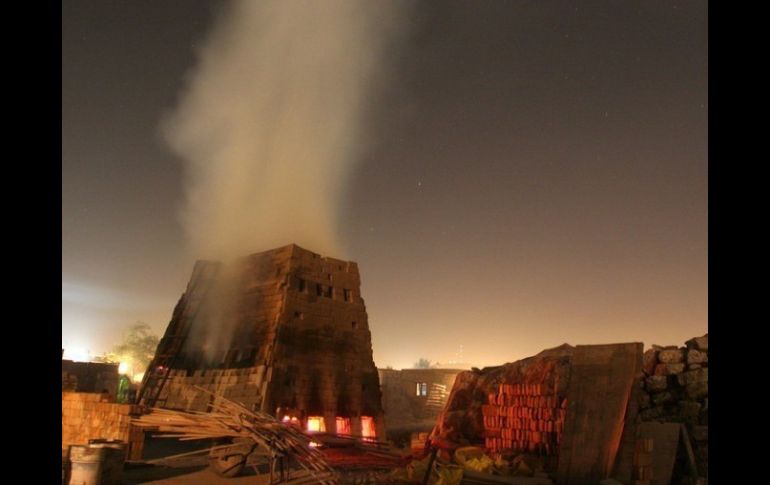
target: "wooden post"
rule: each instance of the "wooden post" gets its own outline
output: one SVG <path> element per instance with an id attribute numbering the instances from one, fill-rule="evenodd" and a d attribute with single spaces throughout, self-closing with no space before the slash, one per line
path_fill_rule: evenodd
<path id="1" fill-rule="evenodd" d="M 688 466 L 693 479 L 696 480 L 699 478 L 697 467 L 688 432 L 687 431 L 686 427 L 683 423 L 681 426 L 681 438 L 684 445 L 688 461 Z"/>
<path id="2" fill-rule="evenodd" d="M 438 447 L 433 447 L 429 440 L 429 445 L 432 449 L 426 472 L 423 478 L 422 485 L 427 485 L 432 471 L 432 467 L 438 452 Z"/>

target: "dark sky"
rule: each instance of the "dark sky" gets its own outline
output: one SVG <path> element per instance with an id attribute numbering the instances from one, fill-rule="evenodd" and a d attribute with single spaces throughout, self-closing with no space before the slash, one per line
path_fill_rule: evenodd
<path id="1" fill-rule="evenodd" d="M 339 235 L 348 252 L 339 256 L 359 261 L 377 365 L 409 366 L 421 357 L 446 363 L 463 347 L 462 360 L 481 366 L 515 360 L 555 345 L 631 341 L 674 345 L 707 331 L 707 183 L 708 59 L 706 2 L 433 1 L 416 3 L 408 16 L 407 38 L 387 56 L 392 75 L 367 112 L 372 141 L 345 190 Z M 186 254 L 184 231 L 178 217 L 183 195 L 183 166 L 159 136 L 159 122 L 176 104 L 186 76 L 222 2 L 70 1 L 62 4 L 62 344 L 67 349 L 89 349 L 93 355 L 110 349 L 126 325 L 141 319 L 162 333 L 191 272 L 194 255 Z"/>

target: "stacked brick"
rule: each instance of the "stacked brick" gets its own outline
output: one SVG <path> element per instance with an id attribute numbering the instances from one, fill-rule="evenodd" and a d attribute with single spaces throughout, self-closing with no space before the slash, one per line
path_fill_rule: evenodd
<path id="1" fill-rule="evenodd" d="M 485 430 L 485 447 L 492 452 L 511 451 L 520 451 L 549 456 L 555 455 L 561 440 L 566 410 L 567 401 L 554 393 L 551 387 L 540 384 L 499 384 L 498 392 L 488 395 L 489 404 L 482 406 L 482 412 Z"/>
<path id="2" fill-rule="evenodd" d="M 708 333 L 706 335 L 688 340 L 683 347 L 671 346 L 663 347 L 655 345 L 644 353 L 643 362 L 644 377 L 642 385 L 643 391 L 639 393 L 640 418 L 644 421 L 673 422 L 685 424 L 691 437 L 697 464 L 700 472 L 705 474 L 708 464 Z"/>
<path id="3" fill-rule="evenodd" d="M 431 437 L 462 445 L 483 446 L 489 455 L 506 461 L 524 456 L 532 469 L 540 468 L 546 472 L 554 471 L 558 462 L 558 453 L 566 410 L 566 394 L 570 379 L 570 361 L 575 349 L 567 344 L 543 351 L 535 356 L 499 366 L 469 371 L 458 374 L 444 410 L 439 416 Z"/>
<path id="4" fill-rule="evenodd" d="M 169 378 L 161 392 L 159 398 L 165 401 L 165 408 L 200 411 L 205 411 L 209 403 L 209 396 L 203 393 L 197 392 L 194 388 L 199 387 L 240 403 L 251 409 L 259 409 L 263 393 L 263 386 L 265 382 L 265 366 L 237 369 L 202 369 L 191 371 L 180 369 L 169 369 Z"/>
<path id="5" fill-rule="evenodd" d="M 139 415 L 138 406 L 104 401 L 104 395 L 99 393 L 62 392 L 62 448 L 72 445 L 85 445 L 92 439 L 121 440 L 128 444 L 128 459 L 137 459 L 141 458 L 144 435 L 142 429 L 131 424 L 132 417 Z"/>

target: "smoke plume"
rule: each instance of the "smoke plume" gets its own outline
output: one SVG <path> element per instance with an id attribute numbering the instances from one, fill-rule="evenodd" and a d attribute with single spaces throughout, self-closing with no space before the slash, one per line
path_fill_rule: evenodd
<path id="1" fill-rule="evenodd" d="M 177 107 L 164 123 L 163 132 L 172 150 L 184 160 L 186 198 L 182 218 L 192 253 L 198 258 L 215 259 L 230 258 L 294 242 L 321 253 L 338 255 L 340 249 L 338 208 L 350 170 L 366 145 L 366 111 L 385 72 L 382 67 L 388 46 L 399 35 L 402 2 L 347 0 L 234 0 L 217 21 L 201 52 Z"/>

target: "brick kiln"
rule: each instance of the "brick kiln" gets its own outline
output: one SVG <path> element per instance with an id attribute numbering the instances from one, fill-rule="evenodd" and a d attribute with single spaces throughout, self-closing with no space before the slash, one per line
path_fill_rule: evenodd
<path id="1" fill-rule="evenodd" d="M 227 265 L 217 262 L 197 261 L 186 290 L 175 307 L 172 318 L 145 376 L 140 395 L 141 404 L 188 410 L 206 410 L 210 399 L 190 386 L 198 386 L 285 420 L 299 423 L 308 430 L 373 437 L 385 435 L 378 375 L 372 356 L 371 339 L 364 302 L 360 293 L 360 279 L 357 263 L 322 256 L 292 244 L 284 247 L 247 256 Z"/>

